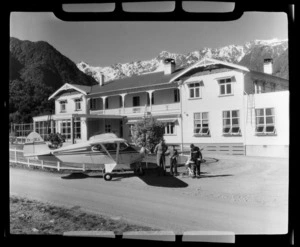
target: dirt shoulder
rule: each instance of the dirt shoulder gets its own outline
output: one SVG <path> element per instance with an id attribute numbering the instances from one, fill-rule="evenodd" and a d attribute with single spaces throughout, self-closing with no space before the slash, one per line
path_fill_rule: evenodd
<path id="1" fill-rule="evenodd" d="M 15 196 L 10 196 L 10 234 L 35 234 L 50 235 L 48 234 L 61 235 L 67 231 L 112 231 L 117 235 L 119 235 L 126 231 L 146 231 L 155 230 L 155 229 L 148 227 L 130 224 L 118 218 L 112 218 L 86 213 L 76 207 L 69 209 L 68 208 L 55 206 L 50 204 Z"/>

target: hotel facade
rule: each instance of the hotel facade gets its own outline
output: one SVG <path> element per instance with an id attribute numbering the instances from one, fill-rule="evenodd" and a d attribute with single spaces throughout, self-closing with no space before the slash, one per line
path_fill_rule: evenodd
<path id="1" fill-rule="evenodd" d="M 55 99 L 55 114 L 34 117 L 34 130 L 44 136 L 48 133 L 47 128 L 51 126 L 51 132 L 57 132 L 66 136 L 67 143 L 76 143 L 88 140 L 91 136 L 101 133 L 111 132 L 131 142 L 131 127 L 147 115 L 151 115 L 158 120 L 165 123 L 165 131 L 164 138 L 167 144 L 175 144 L 186 150 L 191 142 L 203 149 L 204 155 L 210 153 L 257 156 L 289 157 L 289 81 L 272 75 L 272 61 L 266 58 L 264 62 L 264 72 L 256 72 L 242 66 L 213 59 L 205 58 L 188 67 L 177 69 L 173 59 L 165 59 L 163 71 L 144 74 L 116 80 L 105 83 L 102 77 L 99 85 L 85 86 L 73 84 L 65 84 L 50 96 L 48 100 Z"/>

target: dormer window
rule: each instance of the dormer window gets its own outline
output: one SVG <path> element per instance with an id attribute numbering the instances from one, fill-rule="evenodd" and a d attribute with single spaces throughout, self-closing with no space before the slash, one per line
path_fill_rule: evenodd
<path id="1" fill-rule="evenodd" d="M 60 111 L 61 113 L 66 112 L 66 105 L 67 101 L 65 99 L 64 101 L 60 101 Z"/>
<path id="2" fill-rule="evenodd" d="M 201 98 L 201 93 L 200 82 L 196 82 L 194 83 L 190 83 L 188 84 L 189 90 L 189 98 L 192 99 L 197 98 Z"/>
<path id="3" fill-rule="evenodd" d="M 81 101 L 83 100 L 79 99 L 75 99 L 74 102 L 75 100 L 75 110 L 77 111 L 81 111 L 82 110 L 81 107 Z"/>
<path id="4" fill-rule="evenodd" d="M 233 95 L 233 77 L 229 77 L 231 78 L 226 78 L 218 80 L 219 84 L 220 90 L 219 92 L 220 96 L 231 95 Z"/>

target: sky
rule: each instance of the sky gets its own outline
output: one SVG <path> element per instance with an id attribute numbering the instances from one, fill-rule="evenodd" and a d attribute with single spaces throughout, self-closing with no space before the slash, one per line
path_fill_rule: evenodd
<path id="1" fill-rule="evenodd" d="M 258 39 L 261 40 L 277 38 L 282 39 L 288 39 L 287 26 L 287 15 L 284 13 L 263 13 L 253 12 L 245 13 L 239 20 L 224 22 L 130 22 L 66 22 L 59 19 L 52 13 L 48 12 L 12 12 L 10 18 L 10 37 L 15 37 L 22 40 L 39 41 L 46 41 L 53 46 L 60 52 L 76 63 L 83 61 L 93 66 L 109 66 L 118 63 L 124 63 L 142 60 L 149 60 L 158 56 L 161 51 L 166 51 L 183 54 L 206 47 L 211 48 L 216 48 L 233 44 L 238 45 L 242 45 L 247 42 Z"/>

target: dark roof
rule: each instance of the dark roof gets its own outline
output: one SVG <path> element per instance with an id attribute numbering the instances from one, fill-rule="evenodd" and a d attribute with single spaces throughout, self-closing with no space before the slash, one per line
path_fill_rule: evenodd
<path id="1" fill-rule="evenodd" d="M 250 73 L 249 71 L 251 77 L 254 78 L 252 77 L 259 79 L 267 80 L 277 83 L 275 82 L 280 83 L 283 85 L 284 85 L 288 86 L 289 84 L 289 80 L 276 76 L 268 74 L 265 73 L 252 70 L 250 70 Z"/>
<path id="2" fill-rule="evenodd" d="M 141 90 L 142 87 L 144 91 L 145 90 L 153 88 L 159 88 L 161 87 L 166 88 L 170 88 L 174 87 L 176 83 L 169 83 L 170 79 L 179 73 L 183 68 L 178 69 L 169 75 L 165 75 L 163 71 L 151 73 L 128 77 L 122 79 L 114 80 L 108 83 L 101 86 L 97 85 L 92 86 L 90 94 L 103 94 L 107 95 L 112 94 L 125 92 L 130 89 L 130 92 L 132 92 L 132 89 Z"/>

